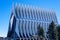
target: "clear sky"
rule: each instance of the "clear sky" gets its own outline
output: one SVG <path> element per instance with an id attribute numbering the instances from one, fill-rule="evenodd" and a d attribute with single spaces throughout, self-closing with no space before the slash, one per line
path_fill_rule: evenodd
<path id="1" fill-rule="evenodd" d="M 8 31 L 9 23 L 10 16 L 12 8 L 12 0 L 0 0 L 0 36 L 2 37 L 6 37 Z M 23 4 L 35 6 L 40 7 L 45 9 L 45 8 L 49 9 L 53 9 L 56 13 L 57 18 L 59 25 L 60 23 L 60 0 L 16 0 L 18 1 L 14 0 L 13 0 L 15 4 L 17 1 L 18 3 Z"/>

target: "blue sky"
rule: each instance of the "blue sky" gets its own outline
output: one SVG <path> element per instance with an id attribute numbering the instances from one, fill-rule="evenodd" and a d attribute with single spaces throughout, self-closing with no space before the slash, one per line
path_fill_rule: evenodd
<path id="1" fill-rule="evenodd" d="M 35 6 L 40 7 L 45 9 L 45 8 L 49 9 L 53 9 L 56 13 L 57 18 L 59 25 L 60 23 L 60 0 L 17 0 L 16 2 L 16 0 L 11 1 L 13 0 L 0 0 L 0 36 L 2 37 L 6 37 L 8 30 L 9 24 L 9 20 L 12 8 L 12 2 L 14 1 L 14 3 L 19 2 L 17 3 L 23 4 Z"/>

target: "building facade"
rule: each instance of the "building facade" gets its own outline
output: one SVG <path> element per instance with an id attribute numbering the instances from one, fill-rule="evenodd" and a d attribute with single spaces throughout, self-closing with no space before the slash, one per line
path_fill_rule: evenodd
<path id="1" fill-rule="evenodd" d="M 22 6 L 14 6 L 14 10 L 13 8 L 9 22 L 9 26 L 8 33 L 7 37 L 16 38 L 30 38 L 34 35 L 37 35 L 37 28 L 39 24 L 41 27 L 43 27 L 45 34 L 45 36 L 49 25 L 53 20 L 55 24 L 58 24 L 55 12 L 50 10 L 51 11 L 47 10 L 46 10 L 39 8 L 29 6 L 29 7 L 21 5 Z"/>

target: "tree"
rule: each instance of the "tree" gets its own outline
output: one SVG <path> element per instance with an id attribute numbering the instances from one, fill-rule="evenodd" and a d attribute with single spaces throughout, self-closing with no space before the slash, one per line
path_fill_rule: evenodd
<path id="1" fill-rule="evenodd" d="M 40 27 L 40 24 L 37 29 L 39 30 L 37 30 L 38 32 L 38 36 L 39 36 L 41 40 L 42 40 L 44 36 L 44 31 L 42 27 Z M 42 39 L 41 39 L 41 38 L 42 38 Z"/>
<path id="2" fill-rule="evenodd" d="M 49 26 L 47 34 L 48 38 L 48 40 L 58 40 L 58 35 L 57 37 L 58 31 L 57 33 L 56 27 L 53 21 L 52 21 Z"/>
<path id="3" fill-rule="evenodd" d="M 58 40 L 60 40 L 60 24 L 58 27 L 57 25 L 58 36 Z"/>

